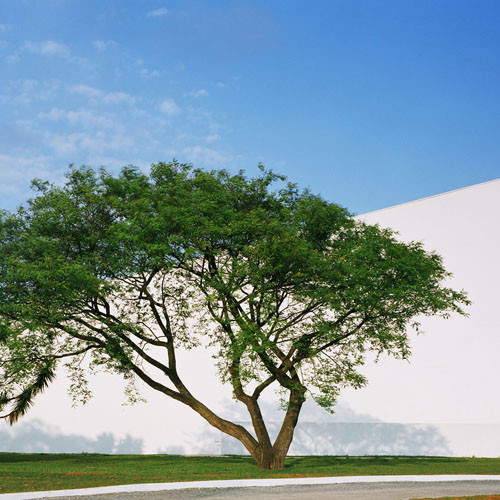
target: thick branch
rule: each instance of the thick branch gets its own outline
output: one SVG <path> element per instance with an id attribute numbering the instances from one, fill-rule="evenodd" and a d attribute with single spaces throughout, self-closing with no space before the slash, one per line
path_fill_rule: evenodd
<path id="1" fill-rule="evenodd" d="M 261 393 L 276 380 L 276 377 L 273 375 L 269 377 L 255 388 L 253 392 L 251 397 L 254 399 L 258 399 Z"/>
<path id="2" fill-rule="evenodd" d="M 257 399 L 250 397 L 243 389 L 240 374 L 240 357 L 232 362 L 229 368 L 234 396 L 240 401 L 245 404 L 251 417 L 253 426 L 260 444 L 270 448 L 271 442 Z"/>
<path id="3" fill-rule="evenodd" d="M 294 430 L 298 421 L 299 414 L 305 399 L 306 388 L 301 384 L 297 376 L 295 381 L 296 385 L 296 389 L 291 390 L 289 399 L 288 408 L 279 433 L 273 445 L 273 450 L 284 457 L 286 454 L 289 448 L 293 438 Z"/>

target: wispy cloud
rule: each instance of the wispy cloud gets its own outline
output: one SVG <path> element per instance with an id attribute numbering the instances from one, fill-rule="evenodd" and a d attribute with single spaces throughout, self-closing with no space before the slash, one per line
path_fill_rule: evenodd
<path id="1" fill-rule="evenodd" d="M 139 71 L 139 74 L 142 78 L 147 79 L 156 78 L 160 76 L 160 75 L 159 71 L 155 70 L 149 70 L 145 68 L 141 68 Z"/>
<path id="2" fill-rule="evenodd" d="M 71 56 L 71 52 L 69 48 L 65 45 L 51 40 L 45 40 L 47 41 L 35 42 L 27 41 L 22 45 L 21 50 L 40 55 L 45 56 L 55 56 L 64 58 L 68 58 Z"/>
<path id="3" fill-rule="evenodd" d="M 22 79 L 18 80 L 13 80 L 8 82 L 3 89 L 5 93 L 4 97 L 11 101 L 22 104 L 27 105 L 35 101 L 46 101 L 52 99 L 58 94 L 61 84 L 59 80 L 43 80 Z"/>
<path id="4" fill-rule="evenodd" d="M 188 92 L 188 95 L 192 97 L 197 98 L 207 96 L 209 95 L 208 91 L 204 89 L 198 89 L 200 90 L 195 90 Z"/>
<path id="5" fill-rule="evenodd" d="M 126 103 L 132 105 L 137 101 L 137 98 L 129 94 L 122 92 L 105 92 L 99 89 L 85 85 L 81 84 L 77 84 L 70 88 L 70 92 L 81 95 L 91 99 L 98 100 L 102 102 L 107 104 Z"/>
<path id="6" fill-rule="evenodd" d="M 17 52 L 14 53 L 9 55 L 5 57 L 5 61 L 10 64 L 18 62 L 20 59 L 19 53 Z"/>
<path id="7" fill-rule="evenodd" d="M 218 134 L 211 134 L 205 137 L 205 141 L 208 143 L 212 143 L 215 142 L 220 139 L 220 135 Z"/>
<path id="8" fill-rule="evenodd" d="M 0 33 L 4 33 L 8 31 L 9 27 L 7 24 L 0 24 Z"/>
<path id="9" fill-rule="evenodd" d="M 164 16 L 169 14 L 169 10 L 166 8 L 158 8 L 158 9 L 150 11 L 147 13 L 147 17 L 159 17 Z"/>
<path id="10" fill-rule="evenodd" d="M 193 147 L 189 147 L 184 150 L 184 153 L 189 161 L 200 166 L 213 167 L 219 167 L 228 163 L 233 159 L 233 157 L 225 153 L 209 148 L 198 145 Z"/>
<path id="11" fill-rule="evenodd" d="M 170 116 L 176 115 L 181 113 L 181 109 L 176 103 L 173 99 L 164 99 L 160 104 L 159 108 L 161 112 Z"/>
<path id="12" fill-rule="evenodd" d="M 102 91 L 93 87 L 81 84 L 73 85 L 70 89 L 71 92 L 89 97 L 96 98 L 102 95 Z"/>
<path id="13" fill-rule="evenodd" d="M 38 118 L 45 118 L 54 121 L 64 120 L 74 125 L 81 125 L 87 128 L 93 128 L 98 127 L 111 128 L 116 126 L 115 121 L 87 110 L 80 110 L 76 111 L 68 110 L 64 110 L 57 108 L 52 108 L 48 113 L 39 113 Z"/>
<path id="14" fill-rule="evenodd" d="M 133 161 L 129 158 L 125 159 L 114 157 L 116 156 L 102 155 L 96 155 L 90 154 L 84 164 L 96 167 L 104 167 L 107 169 L 114 169 L 118 170 L 127 165 L 132 165 L 136 166 L 140 168 L 144 162 L 139 161 Z"/>
<path id="15" fill-rule="evenodd" d="M 105 103 L 126 103 L 132 105 L 137 101 L 135 97 L 123 92 L 111 92 L 109 93 L 105 93 L 102 97 L 102 101 Z"/>
<path id="16" fill-rule="evenodd" d="M 49 145 L 55 154 L 61 157 L 69 157 L 78 155 L 80 158 L 90 154 L 96 155 L 99 154 L 104 154 L 108 152 L 117 152 L 130 151 L 134 141 L 133 137 L 124 134 L 106 133 L 102 131 L 95 133 L 73 132 L 75 133 L 55 133 L 47 131 L 44 135 L 44 139 L 47 145 Z"/>
<path id="17" fill-rule="evenodd" d="M 4 194 L 13 193 L 25 193 L 27 198 L 29 195 L 29 180 L 36 178 L 40 178 L 44 179 L 57 177 L 62 172 L 55 170 L 50 158 L 44 155 L 28 156 L 21 156 L 4 154 L 0 153 L 0 173 L 2 177 L 2 183 L 0 183 L 0 192 Z"/>
<path id="18" fill-rule="evenodd" d="M 25 52 L 38 55 L 45 57 L 58 57 L 69 60 L 72 59 L 69 47 L 63 44 L 51 40 L 39 41 L 41 42 L 25 41 L 16 51 L 5 58 L 5 61 L 9 63 L 14 63 L 19 61 L 22 53 Z"/>
<path id="19" fill-rule="evenodd" d="M 96 40 L 92 42 L 93 46 L 99 51 L 103 51 L 111 47 L 113 47 L 119 45 L 113 40 L 109 40 L 105 41 L 101 40 Z"/>

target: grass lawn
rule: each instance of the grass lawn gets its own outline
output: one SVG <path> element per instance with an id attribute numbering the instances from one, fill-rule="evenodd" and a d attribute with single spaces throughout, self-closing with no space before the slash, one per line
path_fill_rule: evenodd
<path id="1" fill-rule="evenodd" d="M 454 474 L 500 474 L 500 458 L 406 457 L 402 456 L 372 457 L 346 457 L 324 456 L 287 457 L 284 469 L 276 471 L 258 470 L 254 460 L 247 456 L 195 457 L 168 455 L 111 455 L 89 454 L 38 454 L 0 453 L 0 493 L 12 492 L 78 488 L 123 484 L 228 479 L 284 477 L 306 477 L 368 475 Z"/>
<path id="2" fill-rule="evenodd" d="M 411 499 L 414 500 L 500 500 L 500 495 L 478 495 L 480 496 L 476 496 L 454 497 L 444 497 L 436 499 L 437 498 L 429 498 Z"/>

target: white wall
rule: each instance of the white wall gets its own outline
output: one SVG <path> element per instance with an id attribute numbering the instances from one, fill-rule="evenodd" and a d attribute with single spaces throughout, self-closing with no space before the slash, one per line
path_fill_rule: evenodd
<path id="1" fill-rule="evenodd" d="M 385 421 L 411 423 L 500 423 L 500 400 L 497 387 L 500 346 L 500 323 L 497 316 L 500 306 L 500 179 L 445 194 L 362 215 L 360 219 L 396 229 L 403 240 L 421 240 L 427 250 L 435 250 L 443 256 L 445 267 L 454 274 L 449 286 L 466 289 L 473 304 L 468 310 L 470 318 L 456 316 L 446 321 L 439 319 L 423 319 L 422 324 L 426 333 L 413 340 L 413 355 L 409 364 L 386 359 L 377 365 L 371 365 L 366 370 L 371 382 L 367 388 L 355 393 L 350 392 L 345 396 L 354 409 L 362 409 Z"/>
<path id="2" fill-rule="evenodd" d="M 335 417 L 310 405 L 305 409 L 290 451 L 297 454 L 419 454 L 500 456 L 500 399 L 498 391 L 498 360 L 500 352 L 500 323 L 496 315 L 500 307 L 500 266 L 498 258 L 500 243 L 500 179 L 445 194 L 361 215 L 360 219 L 398 230 L 402 239 L 423 241 L 427 250 L 435 250 L 443 256 L 446 268 L 455 274 L 449 286 L 467 289 L 473 304 L 469 309 L 470 318 L 454 317 L 449 320 L 425 319 L 421 322 L 426 333 L 413 339 L 413 355 L 409 363 L 385 358 L 364 368 L 370 384 L 360 391 L 348 390 L 344 392 Z M 0 451 L 83 451 L 122 452 L 219 453 L 222 440 L 222 452 L 241 451 L 237 443 L 213 430 L 191 410 L 176 402 L 145 388 L 148 403 L 123 408 L 122 383 L 116 376 L 100 375 L 93 382 L 95 397 L 87 406 L 73 408 L 65 390 L 68 384 L 61 374 L 53 386 L 38 398 L 33 409 L 19 424 L 10 429 L 4 422 L 0 426 Z M 185 360 L 194 371 L 186 370 L 187 385 L 214 409 L 240 421 L 247 419 L 231 398 L 230 388 L 220 386 L 211 367 L 211 358 L 201 350 L 185 353 Z M 265 410 L 271 420 L 277 420 L 279 415 L 270 402 Z"/>

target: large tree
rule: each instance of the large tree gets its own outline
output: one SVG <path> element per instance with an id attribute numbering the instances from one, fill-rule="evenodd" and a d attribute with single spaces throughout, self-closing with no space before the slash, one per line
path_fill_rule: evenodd
<path id="1" fill-rule="evenodd" d="M 426 252 L 420 243 L 401 243 L 392 231 L 355 220 L 347 210 L 305 190 L 264 169 L 255 179 L 222 170 L 207 172 L 174 162 L 153 165 L 149 176 L 130 166 L 116 176 L 86 168 L 71 168 L 63 187 L 35 180 L 36 196 L 15 213 L 2 212 L 0 226 L 0 407 L 11 424 L 26 412 L 36 396 L 52 381 L 61 360 L 72 370 L 72 390 L 85 399 L 87 370 L 97 367 L 120 373 L 131 382 L 138 379 L 158 391 L 192 408 L 212 425 L 242 442 L 261 468 L 282 468 L 302 406 L 308 393 L 323 407 L 332 408 L 342 387 L 365 385 L 365 379 L 358 371 L 369 351 L 405 358 L 409 355 L 408 327 L 418 328 L 416 316 L 460 313 L 467 300 L 464 293 L 445 287 L 442 281 L 449 277 L 438 254 Z M 176 352 L 203 343 L 217 346 L 219 374 L 223 383 L 231 384 L 234 397 L 247 408 L 254 432 L 219 416 L 191 393 L 178 373 Z M 259 397 L 270 388 L 278 388 L 285 402 L 282 426 L 273 444 L 259 405 Z"/>

